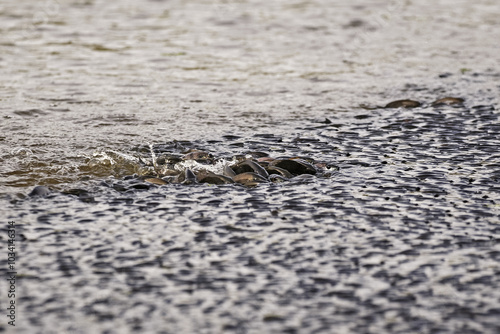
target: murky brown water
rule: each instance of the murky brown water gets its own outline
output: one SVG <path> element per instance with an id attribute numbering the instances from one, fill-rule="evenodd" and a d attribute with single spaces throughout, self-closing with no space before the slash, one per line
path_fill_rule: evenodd
<path id="1" fill-rule="evenodd" d="M 16 220 L 19 238 L 18 303 L 17 333 L 103 332 L 212 333 L 411 333 L 499 333 L 500 293 L 500 154 L 499 100 L 500 84 L 500 8 L 495 1 L 298 1 L 21 1 L 3 0 L 0 8 L 0 211 L 3 221 Z M 334 166 L 328 174 L 247 188 L 237 185 L 169 184 L 160 187 L 130 176 L 146 168 L 150 143 L 157 153 L 194 148 L 208 151 L 222 160 L 257 150 L 273 156 L 303 156 Z M 386 109 L 379 107 L 397 99 L 413 99 L 424 103 L 417 109 Z M 465 98 L 465 105 L 434 107 L 429 103 L 445 95 Z M 26 196 L 37 184 L 51 187 L 52 194 L 44 198 Z M 6 254 L 1 260 L 2 278 L 6 270 Z M 2 319 L 0 330 L 13 331 Z M 1 240 L 8 239 L 2 225 Z"/>

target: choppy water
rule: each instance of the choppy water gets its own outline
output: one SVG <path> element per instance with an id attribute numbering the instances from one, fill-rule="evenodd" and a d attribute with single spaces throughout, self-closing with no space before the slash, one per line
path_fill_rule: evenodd
<path id="1" fill-rule="evenodd" d="M 496 333 L 500 331 L 500 183 L 499 67 L 500 9 L 495 1 L 386 2 L 382 1 L 181 1 L 6 1 L 0 5 L 0 211 L 3 221 L 15 220 L 19 237 L 17 333 L 159 332 L 163 333 Z M 142 170 L 150 144 L 157 148 L 198 148 L 223 159 L 257 150 L 273 156 L 304 156 L 334 166 L 328 174 L 247 188 L 239 185 L 175 184 L 156 186 L 129 176 Z M 422 101 L 424 106 L 414 109 L 384 109 L 386 102 L 405 98 Z M 429 103 L 445 95 L 465 98 L 465 105 L 434 107 Z M 41 198 L 27 196 L 36 184 L 51 187 L 52 195 Z M 2 278 L 6 270 L 6 254 L 1 259 Z M 13 331 L 3 320 L 0 330 Z M 8 239 L 2 224 L 1 241 Z"/>

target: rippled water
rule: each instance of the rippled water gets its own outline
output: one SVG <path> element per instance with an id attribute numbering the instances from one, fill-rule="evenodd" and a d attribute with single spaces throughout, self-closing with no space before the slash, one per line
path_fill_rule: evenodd
<path id="1" fill-rule="evenodd" d="M 499 68 L 500 10 L 495 1 L 419 1 L 228 1 L 6 1 L 0 4 L 0 195 L 2 220 L 16 220 L 19 239 L 18 304 L 17 332 L 34 333 L 66 332 L 259 333 L 347 333 L 498 333 L 500 308 L 500 175 Z M 334 167 L 327 174 L 247 187 L 236 185 L 181 184 L 153 185 L 131 175 L 142 172 L 151 157 L 150 147 L 178 153 L 192 148 L 208 151 L 221 161 L 256 151 L 275 157 L 303 156 Z M 389 101 L 407 98 L 424 102 L 416 109 L 383 109 Z M 431 102 L 446 95 L 464 98 L 464 105 L 433 107 Z M 53 192 L 44 198 L 27 196 L 36 184 L 48 186 Z M 6 254 L 1 260 L 2 278 L 6 272 Z M 13 331 L 2 321 L 0 330 Z M 0 238 L 7 240 L 4 224 Z"/>

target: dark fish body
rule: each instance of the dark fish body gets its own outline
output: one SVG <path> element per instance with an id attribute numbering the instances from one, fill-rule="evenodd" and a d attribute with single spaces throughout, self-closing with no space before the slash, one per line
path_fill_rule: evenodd
<path id="1" fill-rule="evenodd" d="M 420 102 L 412 100 L 406 99 L 402 100 L 399 100 L 393 101 L 387 104 L 384 108 L 416 108 L 421 106 L 422 105 Z"/>

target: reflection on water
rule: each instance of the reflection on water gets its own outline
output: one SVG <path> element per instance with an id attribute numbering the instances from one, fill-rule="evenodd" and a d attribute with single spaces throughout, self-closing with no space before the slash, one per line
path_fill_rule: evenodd
<path id="1" fill-rule="evenodd" d="M 22 256 L 19 278 L 19 331 L 29 333 L 40 330 L 92 332 L 156 331 L 167 323 L 164 333 L 221 332 L 337 332 L 498 332 L 498 230 L 499 204 L 498 49 L 494 41 L 500 40 L 499 9 L 495 2 L 364 1 L 348 2 L 320 0 L 292 1 L 112 1 L 5 1 L 0 6 L 0 193 L 3 217 L 18 222 Z M 157 173 L 159 161 L 167 154 L 186 154 L 193 149 L 210 152 L 218 160 L 203 167 L 218 173 L 236 157 L 259 151 L 273 157 L 307 157 L 335 167 L 329 176 L 306 177 L 248 187 L 234 185 L 145 183 L 142 176 Z M 381 107 L 404 98 L 423 103 L 415 109 Z M 465 98 L 463 105 L 431 105 L 432 101 L 448 96 Z M 35 185 L 47 185 L 52 192 L 44 197 L 27 197 Z M 202 168 L 184 161 L 181 167 Z"/>

